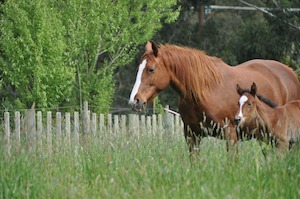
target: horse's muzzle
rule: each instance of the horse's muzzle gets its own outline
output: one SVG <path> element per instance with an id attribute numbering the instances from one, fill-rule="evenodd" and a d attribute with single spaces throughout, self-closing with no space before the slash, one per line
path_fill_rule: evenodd
<path id="1" fill-rule="evenodd" d="M 145 103 L 140 103 L 140 100 L 139 99 L 135 99 L 134 102 L 129 102 L 130 105 L 133 111 L 140 112 L 143 110 L 144 110 L 145 106 Z"/>

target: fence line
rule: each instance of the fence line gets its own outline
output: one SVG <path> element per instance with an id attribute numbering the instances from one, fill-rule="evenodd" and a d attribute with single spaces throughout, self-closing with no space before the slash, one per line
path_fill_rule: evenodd
<path id="1" fill-rule="evenodd" d="M 42 111 L 35 111 L 34 109 L 26 110 L 23 115 L 17 111 L 14 114 L 13 122 L 9 112 L 4 112 L 4 130 L 6 147 L 9 151 L 13 142 L 21 146 L 21 140 L 24 139 L 29 142 L 29 148 L 35 148 L 40 149 L 43 145 L 43 138 L 45 138 L 46 148 L 51 152 L 53 149 L 53 138 L 59 147 L 63 143 L 63 138 L 67 144 L 75 143 L 73 145 L 78 145 L 80 141 L 80 137 L 86 135 L 103 136 L 101 137 L 112 136 L 136 136 L 137 139 L 144 135 L 161 137 L 163 134 L 168 135 L 178 135 L 182 136 L 183 128 L 183 123 L 179 116 L 166 111 L 163 115 L 139 115 L 135 114 L 123 115 L 118 115 L 106 114 L 108 115 L 91 113 L 88 108 L 88 103 L 84 102 L 84 109 L 82 113 L 75 111 L 72 115 L 68 112 L 66 113 L 56 112 L 55 117 L 52 119 L 52 112 L 48 112 L 44 113 L 44 119 Z"/>

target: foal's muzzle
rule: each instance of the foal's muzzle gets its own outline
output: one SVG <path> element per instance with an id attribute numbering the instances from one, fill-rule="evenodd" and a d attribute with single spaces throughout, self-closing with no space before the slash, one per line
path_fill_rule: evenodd
<path id="1" fill-rule="evenodd" d="M 237 127 L 239 125 L 241 121 L 241 117 L 235 117 L 234 122 L 234 123 Z"/>

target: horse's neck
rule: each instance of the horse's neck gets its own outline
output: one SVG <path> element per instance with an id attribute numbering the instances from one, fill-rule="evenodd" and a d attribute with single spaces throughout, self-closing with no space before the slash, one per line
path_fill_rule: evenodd
<path id="1" fill-rule="evenodd" d="M 213 91 L 215 87 L 223 81 L 223 78 L 218 68 L 214 64 L 210 58 L 204 53 L 200 51 L 198 52 L 194 50 L 189 53 L 185 52 L 188 50 L 182 50 L 182 53 L 175 54 L 172 50 L 169 51 L 164 51 L 165 55 L 162 56 L 167 67 L 170 71 L 171 77 L 171 85 L 174 90 L 182 97 L 187 99 L 194 100 L 199 102 L 204 100 L 207 95 Z M 164 57 L 166 55 L 167 58 Z"/>

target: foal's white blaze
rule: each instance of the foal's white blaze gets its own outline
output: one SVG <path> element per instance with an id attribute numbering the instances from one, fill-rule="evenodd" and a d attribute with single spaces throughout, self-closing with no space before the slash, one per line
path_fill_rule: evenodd
<path id="1" fill-rule="evenodd" d="M 238 116 L 242 119 L 243 117 L 242 108 L 244 104 L 248 99 L 248 97 L 244 95 L 242 96 L 241 97 L 239 101 L 239 112 Z"/>
<path id="2" fill-rule="evenodd" d="M 130 104 L 134 104 L 134 98 L 137 93 L 141 83 L 142 74 L 147 62 L 146 59 L 139 65 L 139 67 L 135 83 L 130 96 L 129 103 Z"/>

